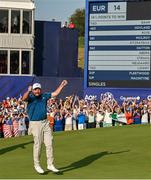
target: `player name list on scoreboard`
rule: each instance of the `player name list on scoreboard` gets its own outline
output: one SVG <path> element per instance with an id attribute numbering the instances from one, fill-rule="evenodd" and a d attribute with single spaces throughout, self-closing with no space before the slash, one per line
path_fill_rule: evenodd
<path id="1" fill-rule="evenodd" d="M 150 80 L 150 60 L 151 38 L 151 20 L 127 20 L 127 2 L 100 2 L 98 3 L 91 3 L 89 11 L 90 11 L 89 18 L 89 42 L 88 65 L 88 76 L 89 82 L 113 80 Z"/>

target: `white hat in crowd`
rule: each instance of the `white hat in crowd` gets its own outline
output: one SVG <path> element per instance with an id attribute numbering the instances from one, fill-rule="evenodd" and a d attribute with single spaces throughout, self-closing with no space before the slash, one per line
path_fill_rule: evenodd
<path id="1" fill-rule="evenodd" d="M 41 89 L 41 84 L 39 83 L 34 83 L 32 87 L 32 89 L 36 89 L 37 88 Z"/>

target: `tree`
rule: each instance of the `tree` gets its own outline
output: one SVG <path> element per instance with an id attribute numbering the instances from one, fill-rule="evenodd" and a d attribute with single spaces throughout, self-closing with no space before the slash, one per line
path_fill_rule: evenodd
<path id="1" fill-rule="evenodd" d="M 76 28 L 79 29 L 79 36 L 84 36 L 85 28 L 85 9 L 78 9 L 80 8 L 76 9 L 74 13 L 69 17 L 69 21 L 74 23 Z"/>

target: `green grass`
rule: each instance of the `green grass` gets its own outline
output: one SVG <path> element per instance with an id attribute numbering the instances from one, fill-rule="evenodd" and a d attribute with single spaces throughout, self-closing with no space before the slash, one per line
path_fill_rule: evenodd
<path id="1" fill-rule="evenodd" d="M 84 48 L 78 48 L 78 67 L 81 67 L 79 68 L 84 69 Z"/>
<path id="2" fill-rule="evenodd" d="M 77 179 L 105 179 L 109 178 L 116 179 L 137 179 L 141 178 L 146 179 L 151 179 L 151 132 L 150 125 L 139 125 L 137 126 L 129 126 L 106 128 L 94 129 L 90 129 L 82 131 L 62 132 L 54 133 L 54 154 L 56 167 L 58 167 L 62 172 L 59 174 L 55 174 L 47 171 L 45 175 L 40 175 L 35 172 L 33 168 L 32 155 L 32 146 L 33 144 L 31 136 L 21 137 L 23 138 L 0 139 L 0 178 L 16 178 L 20 179 L 22 178 L 26 179 L 30 178 L 43 179 Z M 45 148 L 43 147 L 42 151 L 41 164 L 44 169 L 46 169 L 46 165 Z"/>
<path id="3" fill-rule="evenodd" d="M 81 67 L 79 68 L 84 69 L 84 37 L 79 37 L 78 50 L 78 67 Z"/>
<path id="4" fill-rule="evenodd" d="M 78 39 L 78 47 L 80 48 L 84 48 L 84 37 L 80 36 Z"/>

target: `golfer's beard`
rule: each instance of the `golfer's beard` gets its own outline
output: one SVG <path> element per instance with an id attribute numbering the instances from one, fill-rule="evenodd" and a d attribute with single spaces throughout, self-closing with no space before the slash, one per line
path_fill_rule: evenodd
<path id="1" fill-rule="evenodd" d="M 34 95 L 37 97 L 41 95 L 41 93 L 35 93 Z"/>

